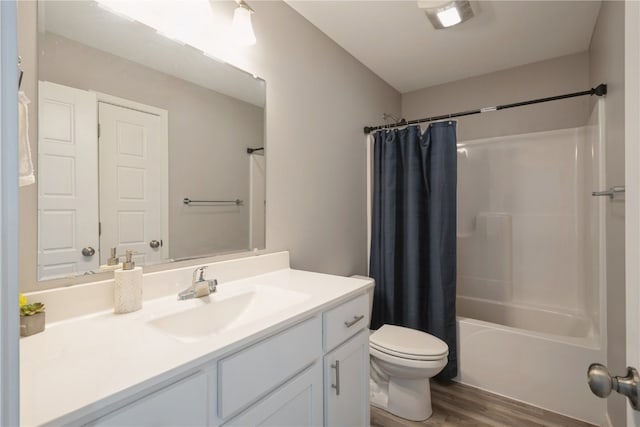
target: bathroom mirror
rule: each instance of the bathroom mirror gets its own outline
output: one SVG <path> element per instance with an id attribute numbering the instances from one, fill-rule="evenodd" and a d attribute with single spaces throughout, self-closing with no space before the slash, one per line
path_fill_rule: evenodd
<path id="1" fill-rule="evenodd" d="M 115 13 L 94 1 L 39 1 L 38 6 L 38 116 L 30 119 L 37 120 L 38 166 L 38 280 L 69 277 L 107 270 L 110 248 L 115 248 L 119 256 L 132 249 L 137 265 L 148 265 L 265 247 L 265 172 L 264 137 L 265 81 L 206 55 L 200 50 L 167 37 L 151 27 Z"/>

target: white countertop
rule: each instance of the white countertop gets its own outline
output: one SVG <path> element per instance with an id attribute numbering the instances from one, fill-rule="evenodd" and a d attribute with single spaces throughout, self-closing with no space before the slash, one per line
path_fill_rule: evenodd
<path id="1" fill-rule="evenodd" d="M 240 348 L 251 342 L 261 339 L 350 298 L 373 286 L 370 281 L 282 268 L 277 271 L 219 284 L 220 291 L 233 287 L 237 289 L 258 285 L 271 286 L 308 294 L 309 298 L 302 302 L 256 321 L 235 327 L 231 330 L 192 342 L 184 342 L 164 333 L 149 325 L 148 320 L 206 302 L 201 300 L 176 301 L 176 294 L 144 302 L 142 310 L 124 315 L 116 315 L 110 310 L 49 324 L 44 332 L 20 340 L 21 366 L 21 424 L 29 426 L 51 423 L 60 424 L 88 414 L 104 406 L 132 396 L 146 387 L 152 386 Z"/>

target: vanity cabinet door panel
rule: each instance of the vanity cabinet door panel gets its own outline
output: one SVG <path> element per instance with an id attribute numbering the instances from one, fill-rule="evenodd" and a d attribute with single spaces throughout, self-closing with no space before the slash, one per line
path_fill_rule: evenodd
<path id="1" fill-rule="evenodd" d="M 369 335 L 367 330 L 363 330 L 351 339 L 324 357 L 324 399 L 325 411 L 324 418 L 326 426 L 369 426 Z"/>
<path id="2" fill-rule="evenodd" d="M 207 374 L 200 373 L 187 378 L 162 389 L 130 404 L 87 425 L 94 426 L 168 426 L 206 426 L 208 422 L 208 415 L 210 406 L 209 381 Z"/>
<path id="3" fill-rule="evenodd" d="M 272 426 L 276 427 L 291 426 L 321 426 L 323 422 L 322 391 L 322 367 L 321 363 L 316 363 L 309 368 L 253 406 L 224 425 L 225 427 L 256 426 Z"/>
<path id="4" fill-rule="evenodd" d="M 233 416 L 244 408 L 261 398 L 303 370 L 322 356 L 321 331 L 321 322 L 319 317 L 314 317 L 223 359 L 218 364 L 218 415 L 225 419 Z"/>

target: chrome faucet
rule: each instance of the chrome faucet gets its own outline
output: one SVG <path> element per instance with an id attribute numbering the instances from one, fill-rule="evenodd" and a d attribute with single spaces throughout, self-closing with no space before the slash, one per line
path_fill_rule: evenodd
<path id="1" fill-rule="evenodd" d="M 204 273 L 207 268 L 205 265 L 194 270 L 193 274 L 192 285 L 178 294 L 178 300 L 184 300 L 203 297 L 216 292 L 217 286 L 217 279 L 209 280 L 204 279 Z M 195 277 L 199 275 L 197 279 Z"/>

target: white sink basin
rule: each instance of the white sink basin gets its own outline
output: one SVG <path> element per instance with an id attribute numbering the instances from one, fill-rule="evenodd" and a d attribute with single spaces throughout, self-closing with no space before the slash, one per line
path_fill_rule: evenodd
<path id="1" fill-rule="evenodd" d="M 241 292 L 225 291 L 219 291 L 205 298 L 185 301 L 176 301 L 177 305 L 190 303 L 195 307 L 166 315 L 150 320 L 148 324 L 164 333 L 172 336 L 181 341 L 190 342 L 196 341 L 229 331 L 240 326 L 259 320 L 300 303 L 308 299 L 310 295 L 304 293 L 267 286 L 258 285 Z"/>

